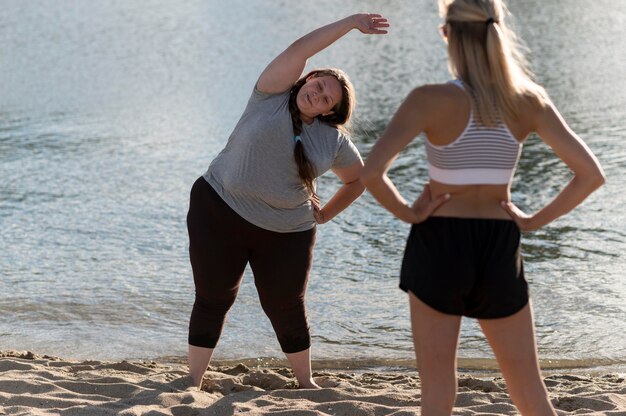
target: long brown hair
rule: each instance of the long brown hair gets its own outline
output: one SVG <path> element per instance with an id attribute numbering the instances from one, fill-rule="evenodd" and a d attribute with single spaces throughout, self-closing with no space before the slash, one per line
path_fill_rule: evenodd
<path id="1" fill-rule="evenodd" d="M 506 26 L 505 17 L 510 14 L 502 0 L 439 0 L 440 13 L 447 25 L 448 61 L 450 71 L 452 75 L 464 81 L 474 99 L 478 119 L 483 125 L 493 126 L 502 113 L 512 120 L 518 119 L 520 99 L 529 98 L 543 105 L 549 102 L 547 95 L 542 87 L 535 83 L 522 52 L 522 47 L 513 31 Z"/>
<path id="2" fill-rule="evenodd" d="M 345 132 L 355 104 L 355 96 L 354 89 L 346 74 L 341 70 L 333 68 L 325 68 L 311 71 L 296 82 L 290 92 L 289 109 L 292 120 L 294 136 L 300 136 L 302 129 L 302 121 L 296 100 L 298 93 L 301 88 L 307 81 L 311 77 L 333 76 L 339 81 L 342 91 L 342 99 L 332 108 L 333 113 L 328 115 L 318 115 L 317 118 L 321 121 Z M 307 155 L 301 140 L 296 140 L 294 150 L 294 157 L 298 168 L 298 172 L 310 197 L 311 201 L 315 207 L 319 208 L 320 202 L 319 198 L 315 190 L 315 180 L 317 173 Z"/>

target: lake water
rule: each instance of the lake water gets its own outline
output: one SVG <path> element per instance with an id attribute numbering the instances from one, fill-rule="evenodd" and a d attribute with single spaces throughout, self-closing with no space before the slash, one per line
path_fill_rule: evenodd
<path id="1" fill-rule="evenodd" d="M 357 90 L 358 105 L 353 126 L 355 143 L 365 157 L 405 95 L 418 84 L 448 81 L 445 50 L 439 35 L 436 1 L 319 1 L 315 3 L 253 0 L 171 2 L 167 1 L 75 0 L 65 2 L 1 0 L 0 29 L 0 347 L 77 358 L 120 359 L 185 356 L 187 323 L 194 296 L 185 223 L 190 186 L 224 145 L 265 65 L 294 39 L 323 24 L 360 10 L 387 15 L 393 27 L 388 36 L 369 37 L 353 32 L 310 61 L 310 66 L 337 66 L 349 73 Z M 626 2 L 569 0 L 563 1 L 516 0 L 510 5 L 518 31 L 532 51 L 533 68 L 570 125 L 596 153 L 607 173 L 608 183 L 572 213 L 537 232 L 524 235 L 523 246 L 536 318 L 538 346 L 546 367 L 612 367 L 626 371 L 626 226 L 624 222 L 626 149 Z M 344 367 L 383 363 L 390 366 L 411 362 L 413 355 L 406 295 L 397 288 L 400 262 L 409 226 L 395 219 L 366 194 L 333 222 L 320 227 L 307 299 L 316 360 L 336 360 Z M 214 358 L 223 360 L 282 356 L 248 272 L 230 315 Z M 540 208 L 570 179 L 570 171 L 536 136 L 526 142 L 513 187 L 513 200 L 528 212 Z M 423 140 L 419 138 L 397 159 L 391 174 L 406 198 L 416 196 L 427 178 Z M 491 366 L 492 354 L 475 321 L 464 320 L 460 347 L 461 367 Z M 331 174 L 320 179 L 320 195 L 327 198 L 339 184 Z"/>

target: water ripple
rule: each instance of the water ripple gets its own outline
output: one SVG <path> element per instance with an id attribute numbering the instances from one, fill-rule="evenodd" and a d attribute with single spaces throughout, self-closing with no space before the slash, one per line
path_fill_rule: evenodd
<path id="1" fill-rule="evenodd" d="M 185 221 L 190 186 L 222 147 L 237 121 L 260 71 L 293 37 L 363 5 L 355 0 L 337 4 L 324 1 L 312 16 L 304 3 L 274 5 L 258 0 L 233 0 L 227 8 L 215 1 L 190 1 L 173 7 L 168 1 L 156 0 L 148 9 L 131 2 L 71 2 L 52 7 L 50 2 L 35 0 L 27 2 L 5 2 L 0 17 L 0 46 L 11 58 L 0 61 L 0 271 L 0 349 L 32 349 L 55 355 L 111 359 L 185 355 L 187 325 L 194 294 L 187 249 Z M 575 363 L 625 361 L 626 265 L 626 230 L 622 215 L 626 200 L 623 169 L 626 165 L 625 94 L 626 50 L 610 43 L 623 38 L 626 8 L 604 1 L 590 3 L 577 0 L 567 9 L 554 2 L 523 0 L 511 3 L 521 33 L 531 48 L 535 71 L 567 121 L 597 155 L 607 172 L 608 183 L 573 212 L 538 231 L 523 235 L 522 244 L 536 317 L 539 355 Z M 413 360 L 407 295 L 397 288 L 400 263 L 410 226 L 395 219 L 366 193 L 341 215 L 319 230 L 307 301 L 316 354 L 320 357 Z M 357 89 L 358 102 L 352 128 L 355 143 L 365 158 L 407 93 L 418 84 L 448 81 L 445 50 L 439 35 L 436 3 L 400 1 L 376 6 L 394 26 L 388 37 L 366 37 L 352 33 L 312 59 L 309 66 L 336 66 L 346 70 Z M 251 274 L 248 269 L 218 348 L 221 358 L 276 357 L 282 355 L 270 324 L 260 306 Z M 564 187 L 573 174 L 536 135 L 527 139 L 512 188 L 512 200 L 529 213 L 542 207 Z M 400 154 L 389 173 L 407 199 L 418 195 L 427 179 L 423 137 L 418 137 Z M 464 319 L 459 356 L 479 360 L 492 360 L 490 349 L 476 322 Z M 331 174 L 319 179 L 320 196 L 327 200 L 340 184 Z M 551 31 L 534 32 L 535 27 L 551 27 Z"/>

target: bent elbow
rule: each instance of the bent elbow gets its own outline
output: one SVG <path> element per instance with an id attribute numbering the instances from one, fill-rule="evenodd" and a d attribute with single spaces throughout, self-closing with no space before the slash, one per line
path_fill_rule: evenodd
<path id="1" fill-rule="evenodd" d="M 592 182 L 594 189 L 594 190 L 599 188 L 606 183 L 606 176 L 602 168 L 598 166 L 597 172 L 593 175 Z"/>
<path id="2" fill-rule="evenodd" d="M 601 173 L 598 178 L 596 182 L 596 183 L 597 189 L 606 183 L 606 176 L 603 171 Z"/>
<path id="3" fill-rule="evenodd" d="M 363 194 L 366 188 L 364 184 L 361 179 L 358 181 L 358 185 L 356 189 L 357 195 L 359 196 Z"/>
<path id="4" fill-rule="evenodd" d="M 598 167 L 594 172 L 587 174 L 581 177 L 582 181 L 589 190 L 591 192 L 593 192 L 602 186 L 606 181 L 606 177 L 602 169 Z"/>
<path id="5" fill-rule="evenodd" d="M 361 172 L 360 179 L 365 188 L 369 188 L 376 180 L 381 178 L 382 174 L 366 164 Z"/>
<path id="6" fill-rule="evenodd" d="M 354 196 L 358 198 L 365 190 L 365 186 L 362 181 L 362 177 L 360 177 L 354 181 L 347 184 L 345 185 L 349 185 L 351 192 Z"/>

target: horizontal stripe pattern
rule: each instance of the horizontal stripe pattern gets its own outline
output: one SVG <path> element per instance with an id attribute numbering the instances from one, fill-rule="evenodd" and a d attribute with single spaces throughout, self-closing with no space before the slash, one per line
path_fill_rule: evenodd
<path id="1" fill-rule="evenodd" d="M 500 121 L 496 127 L 485 127 L 479 124 L 471 113 L 470 120 L 464 132 L 453 142 L 444 146 L 437 146 L 426 140 L 426 149 L 430 176 L 437 181 L 456 184 L 499 183 L 504 184 L 509 182 L 520 156 L 522 145 L 512 135 L 510 131 L 504 123 Z M 455 85 L 463 88 L 461 81 L 454 81 Z M 480 180 L 484 177 L 484 183 Z"/>

